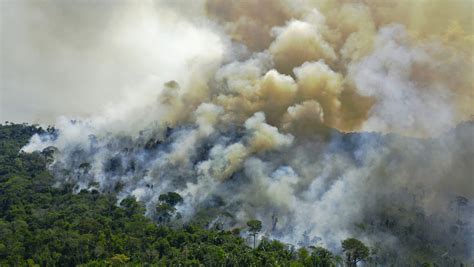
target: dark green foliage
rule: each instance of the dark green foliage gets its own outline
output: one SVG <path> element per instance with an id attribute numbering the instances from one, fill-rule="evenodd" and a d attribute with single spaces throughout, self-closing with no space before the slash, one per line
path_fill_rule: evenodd
<path id="1" fill-rule="evenodd" d="M 247 222 L 247 226 L 249 227 L 249 232 L 254 233 L 258 233 L 262 229 L 262 225 L 261 221 L 257 220 L 251 220 Z"/>
<path id="2" fill-rule="evenodd" d="M 334 261 L 334 257 L 332 253 L 326 249 L 321 247 L 316 247 L 311 254 L 312 266 L 325 267 L 335 266 Z"/>
<path id="3" fill-rule="evenodd" d="M 342 242 L 342 248 L 346 255 L 346 263 L 350 266 L 357 266 L 358 261 L 363 261 L 368 259 L 369 255 L 369 248 L 365 246 L 362 242 L 354 238 L 349 238 L 343 241 Z"/>
<path id="4" fill-rule="evenodd" d="M 180 214 L 176 212 L 176 210 L 175 206 L 183 201 L 182 197 L 177 193 L 173 192 L 169 192 L 165 194 L 161 194 L 159 197 L 159 202 L 156 207 L 156 215 L 155 217 L 158 222 L 163 223 L 167 223 L 171 222 L 171 219 L 176 218 L 177 220 L 180 216 Z"/>
<path id="5" fill-rule="evenodd" d="M 331 252 L 324 248 L 320 247 L 311 247 L 311 252 L 306 248 L 302 248 L 297 251 L 299 262 L 301 266 L 316 267 L 329 267 L 336 266 L 336 258 Z"/>
<path id="6" fill-rule="evenodd" d="M 249 227 L 249 232 L 253 237 L 254 241 L 253 246 L 255 249 L 256 243 L 256 235 L 260 232 L 262 228 L 262 224 L 261 221 L 257 220 L 251 220 L 247 222 L 247 226 Z"/>
<path id="7" fill-rule="evenodd" d="M 54 186 L 55 180 L 45 167 L 53 159 L 56 148 L 50 147 L 42 151 L 30 154 L 19 152 L 33 134 L 47 132 L 55 135 L 53 127 L 45 130 L 40 127 L 23 124 L 0 125 L 0 266 L 191 266 L 275 266 L 310 267 L 342 266 L 342 258 L 321 247 L 301 248 L 297 250 L 287 244 L 263 238 L 256 247 L 257 236 L 263 229 L 262 221 L 255 220 L 247 221 L 247 228 L 237 228 L 226 230 L 220 223 L 208 224 L 216 218 L 233 219 L 233 215 L 212 206 L 198 210 L 192 224 L 176 223 L 179 218 L 176 208 L 183 200 L 179 194 L 171 192 L 160 195 L 153 218 L 144 217 L 145 206 L 131 197 L 123 199 L 118 206 L 115 192 L 100 193 L 96 190 L 88 191 L 84 190 L 76 194 L 72 192 L 74 185 L 65 183 L 60 187 Z M 376 244 L 369 258 L 369 249 L 359 240 L 351 238 L 343 241 L 342 245 L 348 266 L 356 266 L 357 262 L 362 261 L 371 266 L 390 258 L 392 262 L 409 262 L 379 250 L 383 244 Z M 452 255 L 447 253 L 447 248 L 423 241 L 421 248 L 410 253 L 418 260 L 412 266 L 455 266 L 446 260 Z M 413 225 L 413 220 L 397 221 L 388 213 L 379 215 L 385 227 L 406 232 L 406 239 L 413 238 L 423 239 L 423 230 L 429 218 L 421 213 L 411 214 L 406 218 L 416 218 L 421 222 Z M 453 206 L 459 214 L 469 203 L 465 196 L 455 196 Z M 355 226 L 362 232 L 370 232 L 373 226 L 370 222 L 364 221 Z M 439 265 L 431 256 L 434 251 L 446 259 L 445 265 Z M 87 173 L 91 167 L 91 162 L 84 162 L 78 168 Z M 253 249 L 241 236 L 247 233 L 253 238 Z M 120 168 L 119 163 L 111 162 L 109 167 L 113 169 Z M 217 206 L 223 206 L 224 201 L 216 197 Z M 123 185 L 117 183 L 116 190 L 120 190 Z"/>
<path id="8" fill-rule="evenodd" d="M 0 126 L 0 266 L 135 266 L 147 265 L 160 266 L 295 266 L 305 261 L 290 246 L 277 241 L 263 240 L 256 249 L 251 249 L 243 238 L 239 237 L 239 228 L 230 231 L 216 230 L 209 230 L 193 225 L 186 225 L 182 227 L 172 227 L 170 219 L 175 219 L 175 206 L 183 201 L 178 193 L 170 192 L 160 196 L 156 213 L 169 213 L 166 224 L 159 224 L 144 216 L 145 206 L 133 198 L 125 198 L 118 205 L 115 193 L 100 193 L 94 190 L 73 194 L 71 185 L 54 187 L 55 180 L 45 167 L 55 151 L 52 147 L 41 153 L 26 154 L 18 152 L 33 134 L 43 132 L 43 129 L 34 126 L 9 124 Z M 261 221 L 249 221 L 249 231 L 255 235 L 262 229 Z M 305 266 L 326 266 L 313 264 L 310 260 Z M 84 163 L 81 167 L 86 169 L 91 165 Z M 55 131 L 49 127 L 48 131 Z"/>
<path id="9" fill-rule="evenodd" d="M 183 201 L 182 197 L 177 193 L 173 192 L 169 192 L 166 194 L 162 194 L 159 196 L 159 200 L 168 204 L 172 206 L 174 206 Z"/>

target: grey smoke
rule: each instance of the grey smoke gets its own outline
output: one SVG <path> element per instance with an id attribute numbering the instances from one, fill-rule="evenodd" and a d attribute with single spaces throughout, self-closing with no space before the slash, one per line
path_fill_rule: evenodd
<path id="1" fill-rule="evenodd" d="M 253 51 L 246 46 L 260 47 L 260 41 L 254 44 L 238 43 L 240 30 L 249 30 L 241 21 L 228 21 L 222 26 L 206 18 L 205 1 L 199 1 L 181 11 L 181 3 L 159 2 L 103 2 L 96 11 L 86 2 L 2 2 L 12 15 L 2 17 L 2 23 L 12 24 L 11 28 L 2 27 L 2 36 L 6 37 L 2 49 L 2 119 L 48 121 L 61 114 L 55 121 L 56 134 L 34 135 L 23 151 L 31 152 L 54 148 L 54 160 L 49 167 L 60 184 L 73 184 L 76 190 L 118 191 L 118 201 L 131 195 L 146 204 L 147 214 L 153 218 L 159 194 L 171 191 L 180 193 L 185 201 L 177 208 L 183 216 L 181 223 L 189 222 L 204 210 L 215 212 L 212 222 L 220 221 L 227 227 L 243 227 L 248 219 L 261 219 L 265 226 L 262 234 L 295 245 L 322 245 L 340 253 L 340 240 L 353 236 L 380 250 L 380 256 L 387 262 L 404 262 L 410 254 L 433 242 L 444 248 L 453 259 L 472 260 L 473 243 L 473 123 L 466 123 L 453 128 L 472 113 L 462 95 L 470 88 L 464 71 L 453 77 L 451 66 L 472 66 L 461 57 L 465 51 L 452 44 L 430 39 L 417 39 L 409 34 L 410 28 L 396 24 L 384 24 L 371 4 L 344 4 L 342 11 L 305 2 L 298 10 L 284 1 L 277 8 L 289 8 L 284 13 L 294 17 L 285 23 L 264 26 L 274 38 L 265 50 Z M 242 6 L 237 13 L 257 24 L 260 20 Z M 303 45 L 309 42 L 314 49 L 308 55 Z M 333 18 L 343 17 L 340 24 L 334 25 Z M 19 113 L 13 103 L 22 102 Z M 457 200 L 462 198 L 469 200 L 465 206 Z M 38 19 L 44 27 L 35 28 Z M 352 103 L 362 99 L 366 104 Z M 344 133 L 334 128 L 353 131 Z"/>

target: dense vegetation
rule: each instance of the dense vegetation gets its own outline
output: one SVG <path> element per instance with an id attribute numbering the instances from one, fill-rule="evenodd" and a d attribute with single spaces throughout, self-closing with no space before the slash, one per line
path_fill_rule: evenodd
<path id="1" fill-rule="evenodd" d="M 331 266 L 339 259 L 323 248 L 302 249 L 296 250 L 290 246 L 274 240 L 262 240 L 255 249 L 241 235 L 239 228 L 231 231 L 206 229 L 191 224 L 180 227 L 173 227 L 169 220 L 174 210 L 173 206 L 182 200 L 177 193 L 170 193 L 160 196 L 161 203 L 156 208 L 162 212 L 157 223 L 144 216 L 144 206 L 132 198 L 124 199 L 118 206 L 115 194 L 83 191 L 77 194 L 72 194 L 72 185 L 54 186 L 54 179 L 45 167 L 50 155 L 46 152 L 29 154 L 18 152 L 33 134 L 45 130 L 35 126 L 8 124 L 0 127 L 0 265 L 23 266 L 27 265 L 54 266 L 71 266 L 75 265 L 100 266 L 148 263 L 153 265 L 218 266 Z M 249 233 L 254 238 L 261 228 L 260 221 L 250 221 Z"/>
<path id="2" fill-rule="evenodd" d="M 342 241 L 341 246 L 344 255 L 336 256 L 323 247 L 313 247 L 296 249 L 292 246 L 273 240 L 263 239 L 256 243 L 259 231 L 263 228 L 260 221 L 252 220 L 247 223 L 248 228 L 223 230 L 218 228 L 208 229 L 197 223 L 189 223 L 183 226 L 173 225 L 173 219 L 178 215 L 174 206 L 182 201 L 182 197 L 173 192 L 160 195 L 156 218 L 149 218 L 144 216 L 145 209 L 142 203 L 138 202 L 133 198 L 127 198 L 118 203 L 114 192 L 100 193 L 96 191 L 83 191 L 73 194 L 73 185 L 55 185 L 55 180 L 45 167 L 51 158 L 51 150 L 30 154 L 18 152 L 33 134 L 53 130 L 22 124 L 0 125 L 0 266 L 120 266 L 125 265 L 186 266 L 334 266 L 345 262 L 347 266 L 356 266 L 357 262 L 364 261 L 370 263 L 375 259 L 367 247 L 361 242 L 352 238 Z"/>

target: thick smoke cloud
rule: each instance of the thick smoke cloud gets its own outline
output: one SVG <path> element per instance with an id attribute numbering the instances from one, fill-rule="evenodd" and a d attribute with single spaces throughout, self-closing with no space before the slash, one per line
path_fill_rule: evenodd
<path id="1" fill-rule="evenodd" d="M 375 97 L 376 101 L 367 120 L 363 125 L 363 129 L 404 133 L 406 134 L 417 133 L 428 135 L 441 132 L 445 129 L 449 129 L 455 122 L 454 107 L 444 103 L 453 103 L 452 96 L 443 81 L 436 80 L 432 81 L 423 76 L 423 72 L 435 73 L 439 71 L 436 66 L 437 62 L 428 54 L 432 51 L 427 51 L 420 47 L 411 47 L 407 40 L 406 32 L 401 25 L 382 29 L 375 41 L 375 52 L 349 68 L 349 72 L 353 77 L 358 92 L 365 96 Z"/>
<path id="2" fill-rule="evenodd" d="M 69 115 L 88 110 L 92 115 L 79 117 L 62 116 L 55 123 L 56 133 L 32 137 L 24 151 L 54 150 L 54 159 L 50 167 L 60 183 L 73 183 L 77 190 L 119 191 L 119 200 L 131 195 L 147 204 L 147 214 L 153 218 L 160 193 L 174 191 L 183 195 L 184 203 L 178 207 L 184 223 L 207 211 L 215 211 L 214 222 L 220 220 L 227 227 L 244 227 L 246 219 L 261 219 L 266 227 L 262 234 L 297 245 L 324 245 L 338 253 L 341 240 L 354 235 L 377 249 L 382 262 L 405 262 L 429 243 L 444 251 L 431 250 L 429 255 L 444 263 L 472 259 L 473 209 L 473 124 L 461 122 L 471 119 L 474 112 L 472 105 L 472 14 L 465 9 L 472 9 L 471 2 L 429 1 L 409 1 L 397 3 L 374 1 L 223 1 L 211 0 L 185 5 L 179 2 L 101 2 L 112 7 L 99 18 L 86 5 L 77 11 L 68 11 L 72 4 L 52 2 L 9 4 L 20 14 L 36 14 L 49 22 L 40 32 L 41 42 L 26 34 L 32 28 L 2 30 L 8 38 L 4 51 L 13 50 L 16 41 L 28 39 L 15 53 L 32 54 L 28 60 L 40 76 L 27 76 L 23 84 L 15 76 L 1 75 L 7 86 L 4 95 L 15 94 L 14 88 L 33 87 L 60 114 Z M 106 107 L 77 109 L 66 105 L 57 90 L 67 85 L 74 92 L 82 92 L 76 102 Z M 48 82 L 48 69 L 58 67 L 57 60 L 74 60 L 77 64 L 66 64 L 65 73 L 56 85 Z M 34 73 L 21 70 L 23 62 L 12 55 L 1 60 L 10 65 L 12 73 Z M 81 28 L 88 41 L 62 31 L 72 26 Z M 85 64 L 83 59 L 104 59 L 105 65 Z M 104 27 L 90 29 L 86 22 Z M 95 75 L 78 75 L 82 69 Z M 83 19 L 86 13 L 97 20 Z M 62 16 L 71 12 L 78 17 Z M 103 97 L 92 97 L 96 91 Z"/>

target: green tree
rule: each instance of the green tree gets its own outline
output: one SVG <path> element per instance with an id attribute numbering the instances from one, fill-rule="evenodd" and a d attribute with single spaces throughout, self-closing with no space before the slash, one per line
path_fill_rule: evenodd
<path id="1" fill-rule="evenodd" d="M 130 217 L 134 215 L 135 214 L 142 214 L 145 212 L 145 208 L 144 208 L 142 203 L 136 201 L 135 198 L 130 196 L 124 199 L 120 202 L 120 205 L 124 208 L 126 212 L 128 217 Z"/>
<path id="2" fill-rule="evenodd" d="M 127 256 L 123 254 L 116 254 L 110 258 L 110 262 L 112 266 L 123 266 L 128 262 L 130 261 L 130 258 Z"/>
<path id="3" fill-rule="evenodd" d="M 311 257 L 312 266 L 321 267 L 328 267 L 335 266 L 334 261 L 334 255 L 328 250 L 322 247 L 317 247 L 313 249 L 313 250 L 310 257 Z"/>
<path id="4" fill-rule="evenodd" d="M 369 248 L 366 246 L 360 241 L 354 238 L 349 238 L 341 242 L 342 244 L 343 251 L 345 252 L 346 258 L 346 263 L 351 267 L 357 266 L 357 263 L 361 261 L 366 261 L 369 256 Z"/>
<path id="5" fill-rule="evenodd" d="M 161 194 L 159 197 L 159 202 L 156 207 L 156 212 L 155 216 L 158 221 L 162 223 L 169 223 L 173 217 L 174 215 L 178 218 L 180 217 L 180 213 L 176 213 L 176 209 L 175 206 L 183 201 L 182 197 L 177 193 L 173 192 L 169 192 L 165 194 Z"/>
<path id="6" fill-rule="evenodd" d="M 174 206 L 182 202 L 183 200 L 183 199 L 178 193 L 172 192 L 168 192 L 168 193 L 159 195 L 159 199 L 160 201 L 168 204 L 172 206 Z"/>
<path id="7" fill-rule="evenodd" d="M 247 222 L 247 226 L 250 228 L 248 230 L 251 236 L 253 236 L 253 246 L 255 250 L 256 244 L 256 235 L 261 231 L 262 227 L 262 222 L 258 220 L 251 220 Z"/>

